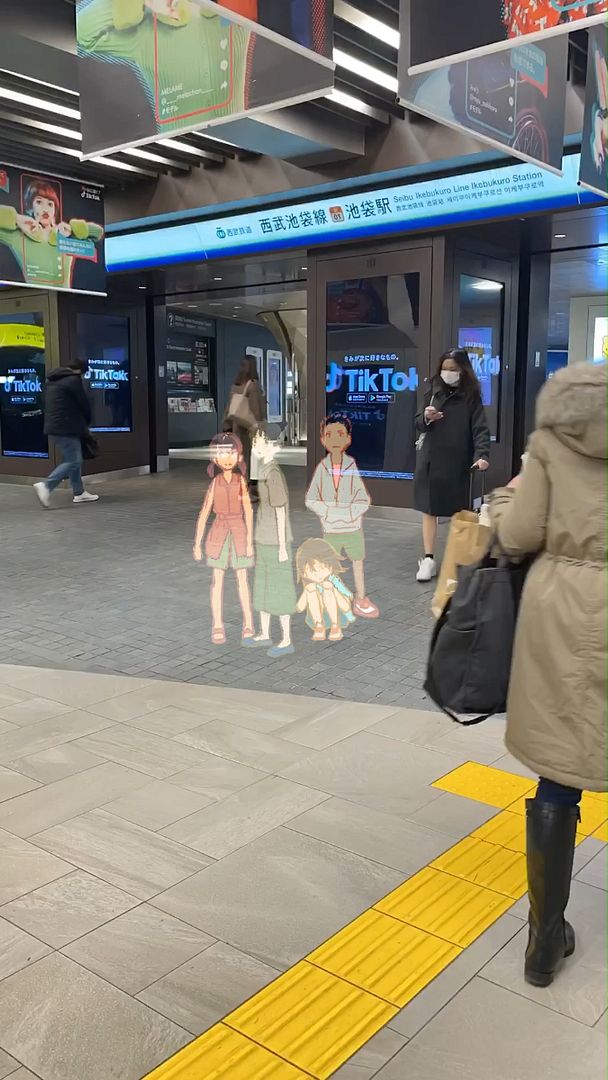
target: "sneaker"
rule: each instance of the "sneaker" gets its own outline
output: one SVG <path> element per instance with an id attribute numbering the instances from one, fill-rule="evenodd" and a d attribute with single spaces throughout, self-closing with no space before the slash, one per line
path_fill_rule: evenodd
<path id="1" fill-rule="evenodd" d="M 418 562 L 418 571 L 416 575 L 416 580 L 419 582 L 430 582 L 433 578 L 437 576 L 437 568 L 435 560 L 429 557 L 425 557 Z"/>
<path id="2" fill-rule="evenodd" d="M 360 599 L 355 599 L 352 609 L 354 615 L 364 618 L 373 619 L 378 618 L 380 613 L 378 608 L 367 596 Z"/>
<path id="3" fill-rule="evenodd" d="M 73 496 L 73 504 L 89 503 L 99 501 L 99 495 L 90 493 L 84 490 L 83 493 L 77 496 Z"/>
<path id="4" fill-rule="evenodd" d="M 50 498 L 51 494 L 45 482 L 38 482 L 33 485 L 33 489 L 40 503 L 43 508 L 48 508 L 50 503 Z"/>

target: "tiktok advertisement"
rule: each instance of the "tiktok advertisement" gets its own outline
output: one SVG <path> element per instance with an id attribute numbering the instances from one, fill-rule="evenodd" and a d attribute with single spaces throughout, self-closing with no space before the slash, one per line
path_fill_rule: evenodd
<path id="1" fill-rule="evenodd" d="M 0 165 L 0 284 L 12 284 L 105 295 L 104 226 L 103 190 L 95 185 L 19 169 L 8 165 Z"/>

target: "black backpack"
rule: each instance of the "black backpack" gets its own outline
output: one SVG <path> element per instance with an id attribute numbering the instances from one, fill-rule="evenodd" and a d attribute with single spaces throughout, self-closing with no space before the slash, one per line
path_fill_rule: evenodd
<path id="1" fill-rule="evenodd" d="M 436 705 L 454 720 L 465 726 L 479 723 L 495 713 L 505 712 L 517 616 L 523 587 L 530 562 L 512 563 L 506 557 L 492 558 L 491 550 L 478 564 L 459 568 L 457 588 L 436 624 L 431 642 L 424 688 Z M 461 720 L 456 713 L 467 715 L 472 718 Z"/>

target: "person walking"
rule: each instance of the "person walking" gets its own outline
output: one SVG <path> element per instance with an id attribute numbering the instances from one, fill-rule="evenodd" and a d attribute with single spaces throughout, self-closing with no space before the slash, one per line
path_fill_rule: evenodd
<path id="1" fill-rule="evenodd" d="M 251 453 L 252 439 L 257 429 L 267 418 L 267 406 L 265 397 L 261 389 L 255 356 L 244 355 L 230 390 L 224 416 L 224 429 L 230 431 L 240 440 L 250 493 L 257 497 L 257 480 L 251 480 Z M 234 398 L 242 395 L 246 398 L 250 413 L 250 426 L 230 415 L 231 406 Z"/>
<path id="2" fill-rule="evenodd" d="M 438 517 L 448 518 L 468 507 L 470 496 L 470 473 L 472 467 L 484 472 L 489 466 L 490 432 L 481 397 L 481 390 L 467 352 L 462 349 L 451 349 L 440 357 L 437 370 L 425 395 L 423 408 L 416 418 L 416 428 L 419 434 L 414 489 L 414 508 L 422 513 L 423 557 L 419 561 L 416 578 L 420 582 L 428 582 L 438 574 L 435 553 Z"/>
<path id="3" fill-rule="evenodd" d="M 536 425 L 521 474 L 490 497 L 490 514 L 500 548 L 511 558 L 537 554 L 525 581 L 517 625 L 507 706 L 506 745 L 511 754 L 541 778 L 534 797 L 526 801 L 529 938 L 525 960 L 525 979 L 535 987 L 549 986 L 560 963 L 575 951 L 575 933 L 564 917 L 569 897 L 581 791 L 606 792 L 608 788 L 606 709 L 607 691 L 607 497 L 608 368 L 584 362 L 560 370 L 544 387 L 537 402 Z"/>
<path id="4" fill-rule="evenodd" d="M 34 484 L 34 490 L 42 506 L 48 508 L 52 493 L 64 479 L 69 478 L 72 487 L 74 504 L 97 502 L 100 497 L 85 490 L 82 479 L 82 438 L 88 435 L 91 421 L 91 409 L 83 384 L 83 377 L 88 367 L 88 362 L 76 359 L 70 366 L 53 369 L 47 377 L 44 392 L 44 432 L 53 439 L 62 456 L 62 463 L 53 470 L 46 480 Z"/>

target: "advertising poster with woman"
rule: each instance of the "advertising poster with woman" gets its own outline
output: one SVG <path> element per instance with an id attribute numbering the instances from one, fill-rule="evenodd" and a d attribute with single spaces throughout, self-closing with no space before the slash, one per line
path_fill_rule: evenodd
<path id="1" fill-rule="evenodd" d="M 608 197 L 608 84 L 607 51 L 607 36 L 606 27 L 593 29 L 589 34 L 585 111 L 581 151 L 580 183 L 601 196 Z"/>
<path id="2" fill-rule="evenodd" d="M 0 283 L 40 287 L 105 295 L 104 228 L 104 209 L 102 189 L 93 185 L 28 171 L 0 164 Z"/>
<path id="3" fill-rule="evenodd" d="M 256 6 L 233 1 L 228 6 L 211 0 L 77 0 L 76 18 L 80 79 L 80 99 L 83 122 L 83 151 L 85 158 L 149 142 L 163 136 L 197 129 L 247 115 L 259 109 L 305 101 L 326 93 L 333 85 L 333 63 L 313 50 L 296 46 L 287 38 L 266 34 L 260 21 L 260 34 L 252 28 L 256 20 L 237 17 L 239 8 L 253 11 Z M 305 0 L 309 15 L 313 0 Z M 291 8 L 289 0 L 281 0 L 286 9 Z"/>
<path id="4" fill-rule="evenodd" d="M 409 39 L 411 43 L 410 75 L 447 64 L 507 48 L 516 43 L 540 41 L 552 35 L 565 33 L 605 22 L 608 11 L 608 0 L 499 0 L 458 0 L 402 0 L 409 23 Z"/>

